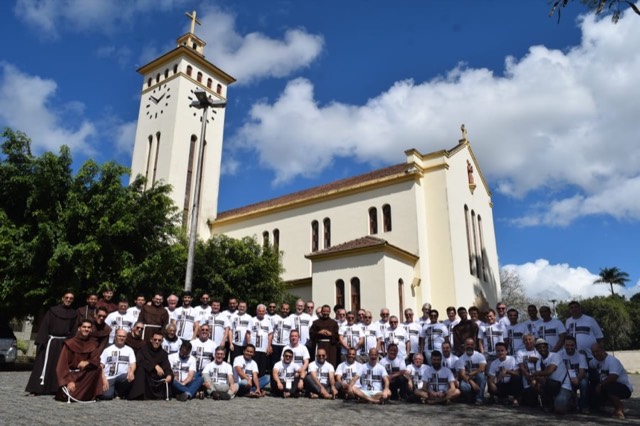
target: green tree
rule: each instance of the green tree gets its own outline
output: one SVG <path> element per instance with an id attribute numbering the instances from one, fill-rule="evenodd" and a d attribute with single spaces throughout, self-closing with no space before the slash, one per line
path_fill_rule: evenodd
<path id="1" fill-rule="evenodd" d="M 259 244 L 254 238 L 248 237 L 239 240 L 223 235 L 216 235 L 206 241 L 199 240 L 196 246 L 193 287 L 195 292 L 204 291 L 209 291 L 215 296 L 226 300 L 231 297 L 235 297 L 246 302 L 252 309 L 259 304 L 270 301 L 283 302 L 288 296 L 285 285 L 281 278 L 282 269 L 279 252 L 273 248 Z"/>
<path id="2" fill-rule="evenodd" d="M 613 287 L 614 284 L 624 287 L 625 283 L 629 281 L 629 274 L 620 270 L 616 267 L 611 268 L 601 268 L 599 275 L 599 278 L 594 281 L 594 284 L 609 284 L 612 297 L 615 293 Z"/>
<path id="3" fill-rule="evenodd" d="M 109 283 L 122 293 L 129 294 L 140 288 L 164 290 L 175 287 L 182 247 L 173 244 L 177 234 L 175 209 L 168 195 L 170 188 L 165 185 L 157 185 L 145 191 L 143 179 L 138 179 L 128 186 L 121 184 L 129 169 L 111 162 L 100 165 L 91 160 L 82 165 L 74 177 L 71 170 L 72 159 L 68 148 L 63 145 L 58 156 L 49 152 L 37 158 L 31 154 L 30 141 L 23 133 L 7 129 L 2 132 L 3 141 L 0 162 L 0 305 L 3 319 L 36 314 L 42 307 L 57 303 L 62 292 L 70 290 L 80 295 L 99 290 L 100 285 Z"/>
<path id="4" fill-rule="evenodd" d="M 633 1 L 627 0 L 580 0 L 580 3 L 590 11 L 598 15 L 602 13 L 611 13 L 611 18 L 613 23 L 617 23 L 619 20 L 623 11 L 623 8 L 628 7 L 632 9 L 636 14 L 640 15 L 640 10 Z M 553 16 L 557 11 L 559 23 L 561 15 L 561 10 L 569 4 L 570 0 L 553 0 L 552 7 L 549 13 L 549 17 Z"/>

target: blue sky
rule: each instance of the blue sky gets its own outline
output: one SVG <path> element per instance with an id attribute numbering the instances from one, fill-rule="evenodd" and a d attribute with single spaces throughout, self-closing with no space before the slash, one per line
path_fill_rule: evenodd
<path id="1" fill-rule="evenodd" d="M 456 2 L 416 1 L 384 2 L 379 0 L 271 1 L 110 0 L 15 0 L 0 3 L 0 124 L 29 133 L 37 154 L 69 144 L 78 166 L 88 158 L 130 164 L 142 79 L 134 70 L 175 46 L 175 39 L 189 29 L 185 12 L 196 9 L 202 24 L 195 33 L 207 42 L 205 57 L 238 79 L 229 89 L 219 207 L 221 211 L 403 161 L 403 150 L 414 147 L 424 153 L 456 145 L 463 122 L 493 194 L 495 225 L 501 266 L 517 271 L 530 294 L 543 300 L 607 294 L 607 287 L 590 285 L 601 267 L 616 266 L 630 274 L 626 296 L 640 291 L 640 225 L 640 151 L 635 147 L 639 132 L 640 18 L 627 12 L 617 25 L 587 15 L 577 2 L 564 10 L 561 22 L 547 16 L 549 5 L 545 0 L 517 2 L 466 0 Z"/>

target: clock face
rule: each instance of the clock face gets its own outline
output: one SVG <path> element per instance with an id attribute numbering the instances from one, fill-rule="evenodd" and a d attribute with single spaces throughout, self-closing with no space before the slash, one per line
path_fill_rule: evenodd
<path id="1" fill-rule="evenodd" d="M 193 107 L 192 103 L 196 101 L 197 99 L 195 92 L 197 90 L 201 90 L 196 87 L 196 90 L 192 89 L 190 91 L 190 95 L 188 96 L 189 104 L 189 108 L 193 108 L 193 117 L 199 117 L 199 120 L 202 121 L 202 110 Z M 211 111 L 214 115 L 216 113 L 215 109 L 210 109 L 210 113 Z M 208 125 L 211 122 L 209 117 L 208 119 L 207 117 L 207 121 Z"/>
<path id="2" fill-rule="evenodd" d="M 146 106 L 146 114 L 149 119 L 155 119 L 159 117 L 163 114 L 165 108 L 169 106 L 169 101 L 171 97 L 170 88 L 166 84 L 155 87 L 152 92 L 148 94 L 148 102 Z"/>

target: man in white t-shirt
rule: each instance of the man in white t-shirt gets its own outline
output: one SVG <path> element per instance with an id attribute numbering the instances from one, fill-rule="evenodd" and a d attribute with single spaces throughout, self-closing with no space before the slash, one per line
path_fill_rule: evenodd
<path id="1" fill-rule="evenodd" d="M 524 349 L 523 336 L 528 333 L 528 329 L 524 323 L 518 323 L 519 315 L 517 310 L 511 307 L 506 314 L 509 320 L 509 324 L 506 328 L 505 344 L 507 342 L 508 352 L 509 355 L 516 356 L 518 351 Z"/>
<path id="2" fill-rule="evenodd" d="M 563 323 L 559 320 L 551 317 L 551 308 L 547 306 L 541 306 L 539 312 L 542 319 L 538 326 L 537 336 L 545 340 L 549 345 L 550 352 L 559 352 L 564 346 L 564 342 L 566 335 L 566 330 Z"/>
<path id="3" fill-rule="evenodd" d="M 145 305 L 146 301 L 145 296 L 141 294 L 137 295 L 134 301 L 134 306 L 128 308 L 127 313 L 131 316 L 137 321 L 139 315 L 143 306 Z"/>
<path id="4" fill-rule="evenodd" d="M 572 385 L 573 392 L 577 395 L 579 391 L 578 408 L 582 414 L 590 414 L 589 403 L 589 368 L 585 355 L 577 350 L 576 339 L 572 336 L 567 336 L 564 340 L 564 349 L 558 352 L 565 364 L 567 368 Z"/>
<path id="5" fill-rule="evenodd" d="M 439 314 L 437 310 L 431 309 L 430 314 L 431 322 L 424 326 L 420 333 L 421 347 L 428 364 L 430 364 L 431 352 L 434 351 L 442 352 L 442 344 L 449 338 L 449 331 L 446 325 L 437 321 Z"/>
<path id="6" fill-rule="evenodd" d="M 254 345 L 256 349 L 254 356 L 254 360 L 258 366 L 258 376 L 271 375 L 269 367 L 269 357 L 272 352 L 272 344 L 273 332 L 271 320 L 266 315 L 266 306 L 263 304 L 259 304 L 256 309 L 256 316 L 252 318 L 249 326 L 246 332 L 246 341 Z"/>
<path id="7" fill-rule="evenodd" d="M 571 315 L 565 322 L 565 326 L 567 334 L 573 336 L 576 340 L 578 351 L 585 353 L 588 363 L 592 357 L 591 348 L 594 343 L 598 343 L 602 344 L 604 340 L 604 336 L 600 327 L 594 318 L 583 314 L 579 302 L 573 301 L 568 304 Z"/>
<path id="8" fill-rule="evenodd" d="M 422 316 L 418 318 L 416 322 L 420 325 L 421 329 L 424 328 L 425 325 L 430 323 L 430 319 L 429 315 L 432 308 L 431 304 L 429 303 L 424 303 L 422 306 L 421 310 L 422 312 Z"/>
<path id="9" fill-rule="evenodd" d="M 345 361 L 338 365 L 335 375 L 336 379 L 336 382 L 341 382 L 341 387 L 339 390 L 339 395 L 346 399 L 353 398 L 353 387 L 356 385 L 358 376 L 363 365 L 356 361 L 357 352 L 355 348 L 348 348 Z"/>
<path id="10" fill-rule="evenodd" d="M 202 385 L 203 378 L 196 373 L 196 359 L 190 353 L 192 348 L 190 342 L 183 342 L 178 353 L 171 354 L 168 357 L 174 377 L 170 384 L 176 394 L 176 399 L 183 402 L 188 400 L 194 398 Z"/>
<path id="11" fill-rule="evenodd" d="M 309 398 L 314 399 L 320 398 L 327 399 L 334 399 L 338 395 L 338 391 L 341 387 L 341 383 L 335 381 L 335 370 L 332 364 L 327 361 L 327 351 L 323 348 L 318 348 L 316 355 L 316 360 L 309 365 L 308 373 L 304 380 L 305 389 L 309 394 Z"/>
<path id="12" fill-rule="evenodd" d="M 481 353 L 475 350 L 475 342 L 473 338 L 467 338 L 464 343 L 464 353 L 460 356 L 456 366 L 461 392 L 468 400 L 475 399 L 475 405 L 482 405 L 484 402 L 484 394 L 486 382 L 486 359 Z"/>
<path id="13" fill-rule="evenodd" d="M 383 339 L 385 349 L 385 353 L 388 353 L 388 349 L 391 344 L 395 344 L 398 349 L 398 355 L 402 360 L 406 361 L 409 343 L 409 339 L 403 327 L 399 326 L 399 319 L 394 315 L 389 318 L 389 325 L 386 329 Z"/>
<path id="14" fill-rule="evenodd" d="M 175 320 L 175 315 L 179 299 L 175 294 L 171 294 L 171 295 L 167 297 L 166 302 L 167 300 L 167 305 L 165 308 L 167 311 L 169 315 L 169 323 L 173 323 Z"/>
<path id="15" fill-rule="evenodd" d="M 233 359 L 240 356 L 244 353 L 244 348 L 246 344 L 251 343 L 246 341 L 246 332 L 250 325 L 252 317 L 247 312 L 247 303 L 241 300 L 238 304 L 237 312 L 233 316 L 231 322 L 231 341 L 230 345 L 231 357 Z"/>
<path id="16" fill-rule="evenodd" d="M 456 308 L 453 306 L 449 306 L 446 310 L 447 319 L 444 320 L 443 323 L 447 328 L 449 338 L 448 339 L 451 345 L 451 348 L 455 348 L 458 342 L 454 342 L 453 328 L 459 323 L 459 319 L 457 317 L 456 312 Z"/>
<path id="17" fill-rule="evenodd" d="M 613 418 L 618 419 L 624 419 L 624 408 L 621 400 L 629 399 L 633 391 L 633 388 L 630 382 L 626 371 L 619 360 L 605 351 L 602 345 L 598 343 L 594 343 L 590 349 L 594 357 L 589 366 L 597 371 L 599 378 L 599 382 L 594 388 L 593 395 L 596 404 L 601 404 L 607 402 L 611 402 L 614 406 L 614 411 Z"/>
<path id="18" fill-rule="evenodd" d="M 115 332 L 120 329 L 126 330 L 124 331 L 128 333 L 132 330 L 133 325 L 136 321 L 132 315 L 128 313 L 128 302 L 125 300 L 119 300 L 116 311 L 110 313 L 105 320 L 106 325 L 108 325 L 111 329 L 111 333 L 109 337 L 109 344 L 113 343 L 115 338 Z"/>
<path id="19" fill-rule="evenodd" d="M 426 389 L 428 397 L 426 401 L 430 405 L 439 404 L 448 404 L 461 396 L 461 392 L 457 386 L 457 382 L 452 371 L 449 368 L 442 366 L 442 354 L 438 351 L 431 352 L 431 366 L 427 368 L 425 379 L 426 383 Z"/>
<path id="20" fill-rule="evenodd" d="M 538 338 L 537 332 L 540 325 L 543 321 L 538 316 L 538 310 L 536 306 L 532 304 L 527 307 L 527 312 L 530 318 L 524 322 L 525 326 L 527 327 L 528 333 L 533 334 L 534 338 Z"/>
<path id="21" fill-rule="evenodd" d="M 506 333 L 506 330 L 503 324 L 496 321 L 496 312 L 490 308 L 486 315 L 487 322 L 484 323 L 480 329 L 479 336 L 483 342 L 482 346 L 484 350 L 484 355 L 487 360 L 488 365 L 496 358 L 495 347 L 496 343 L 504 342 L 504 337 Z"/>
<path id="22" fill-rule="evenodd" d="M 360 372 L 359 379 L 353 389 L 354 396 L 369 403 L 378 404 L 385 404 L 391 395 L 389 388 L 389 381 L 387 372 L 384 366 L 378 364 L 379 351 L 375 348 L 371 348 L 369 352 L 369 361 L 363 367 Z"/>
<path id="23" fill-rule="evenodd" d="M 408 394 L 407 401 L 415 402 L 426 401 L 428 398 L 427 386 L 426 384 L 428 377 L 427 378 L 428 366 L 424 362 L 424 357 L 420 352 L 414 355 L 412 364 L 408 365 L 406 369 L 407 384 Z"/>
<path id="24" fill-rule="evenodd" d="M 242 355 L 235 358 L 233 363 L 234 377 L 234 381 L 238 383 L 238 389 L 237 396 L 246 396 L 254 398 L 259 398 L 266 395 L 263 389 L 269 384 L 270 377 L 266 375 L 258 378 L 258 367 L 253 358 L 255 351 L 255 347 L 249 343 L 245 347 Z"/>
<path id="25" fill-rule="evenodd" d="M 358 351 L 363 346 L 364 342 L 362 326 L 355 323 L 355 314 L 349 311 L 346 315 L 346 324 L 339 327 L 339 344 L 341 348 L 341 359 L 343 362 L 346 358 L 348 349 L 352 348 Z"/>
<path id="26" fill-rule="evenodd" d="M 133 349 L 125 345 L 127 334 L 126 330 L 120 329 L 115 332 L 115 343 L 109 347 L 105 348 L 100 357 L 100 361 L 103 372 L 103 382 L 107 382 L 109 387 L 101 394 L 101 399 L 106 400 L 110 400 L 116 396 L 125 399 L 135 377 L 136 359 Z"/>
<path id="27" fill-rule="evenodd" d="M 170 323 L 165 326 L 165 330 L 162 345 L 162 349 L 166 351 L 168 355 L 169 354 L 175 353 L 179 352 L 180 347 L 183 342 L 176 334 L 176 324 Z"/>
<path id="28" fill-rule="evenodd" d="M 300 381 L 296 366 L 293 361 L 293 351 L 290 349 L 284 349 L 281 355 L 283 359 L 275 363 L 272 371 L 271 382 L 271 395 L 273 396 L 287 398 L 291 397 L 298 398 L 302 386 L 299 385 Z"/>
<path id="29" fill-rule="evenodd" d="M 516 360 L 513 356 L 507 355 L 507 346 L 503 341 L 495 344 L 496 359 L 490 364 L 488 372 L 488 379 L 487 381 L 489 394 L 493 397 L 497 397 L 499 402 L 505 404 L 511 403 L 514 406 L 519 406 L 518 398 L 521 392 L 520 370 Z"/>
<path id="30" fill-rule="evenodd" d="M 299 390 L 303 390 L 303 381 L 306 376 L 310 360 L 310 356 L 307 347 L 299 342 L 299 333 L 296 329 L 292 329 L 289 336 L 290 344 L 284 347 L 283 353 L 289 348 L 293 353 L 293 363 L 296 367 L 296 378 L 300 379 L 298 383 Z"/>
<path id="31" fill-rule="evenodd" d="M 420 342 L 420 337 L 422 329 L 419 323 L 414 321 L 414 314 L 412 309 L 408 308 L 404 310 L 405 321 L 401 324 L 404 329 L 408 339 L 408 349 L 407 353 L 408 355 L 406 361 L 408 364 L 412 363 L 413 356 L 418 353 L 421 353 Z"/>
<path id="32" fill-rule="evenodd" d="M 289 335 L 292 328 L 292 324 L 290 314 L 290 307 L 288 303 L 282 303 L 280 307 L 280 313 L 275 314 L 271 317 L 271 321 L 273 330 L 272 347 L 272 353 L 270 357 L 270 362 L 271 368 L 282 359 L 283 348 L 289 344 Z"/>
<path id="33" fill-rule="evenodd" d="M 205 325 L 200 327 L 198 339 L 194 339 L 190 342 L 192 347 L 191 354 L 196 359 L 197 371 L 200 374 L 206 366 L 212 361 L 214 353 L 216 347 L 213 341 L 209 338 L 210 334 L 210 326 Z"/>
<path id="34" fill-rule="evenodd" d="M 522 382 L 523 391 L 521 395 L 520 402 L 528 406 L 538 406 L 538 400 L 537 384 L 533 374 L 541 369 L 540 360 L 540 355 L 535 346 L 535 337 L 528 333 L 523 336 L 523 341 L 524 347 L 516 353 L 516 358 L 520 371 Z"/>
<path id="35" fill-rule="evenodd" d="M 502 302 L 498 302 L 496 306 L 497 315 L 496 320 L 504 325 L 505 329 L 510 323 L 507 313 L 507 308 L 506 304 Z"/>
<path id="36" fill-rule="evenodd" d="M 211 328 L 211 340 L 213 340 L 216 347 L 226 345 L 230 334 L 230 323 L 228 320 L 227 315 L 221 312 L 221 301 L 216 299 L 211 302 L 211 310 L 208 316 L 207 315 L 203 321 L 196 321 L 195 325 L 196 329 L 206 324 Z"/>
<path id="37" fill-rule="evenodd" d="M 556 414 L 565 414 L 568 412 L 572 394 L 572 385 L 564 362 L 559 354 L 550 351 L 548 343 L 542 338 L 536 339 L 536 349 L 540 354 L 541 357 L 540 361 L 541 367 L 539 371 L 532 373 L 532 375 L 539 383 L 539 391 L 543 406 L 550 408 Z"/>
<path id="38" fill-rule="evenodd" d="M 200 305 L 196 306 L 194 312 L 195 322 L 203 322 L 206 318 L 211 313 L 210 298 L 209 294 L 205 292 L 200 297 Z"/>
<path id="39" fill-rule="evenodd" d="M 234 397 L 238 389 L 238 385 L 234 382 L 233 367 L 225 361 L 226 352 L 224 346 L 218 346 L 215 351 L 214 361 L 210 363 L 203 369 L 202 374 L 204 387 L 208 395 L 215 400 L 229 400 Z"/>
<path id="40" fill-rule="evenodd" d="M 387 355 L 380 360 L 380 364 L 387 370 L 390 390 L 392 400 L 406 399 L 408 392 L 408 381 L 405 375 L 406 373 L 406 366 L 405 359 L 400 356 L 398 346 L 394 343 L 390 343 L 387 348 Z"/>
<path id="41" fill-rule="evenodd" d="M 372 322 L 373 316 L 371 311 L 365 311 L 365 315 L 363 317 L 363 323 L 362 327 L 363 335 L 363 345 L 358 356 L 358 361 L 362 363 L 368 362 L 370 349 L 374 349 L 380 351 L 382 346 L 382 340 L 383 336 L 378 325 L 378 324 Z"/>
<path id="42" fill-rule="evenodd" d="M 459 358 L 454 354 L 452 353 L 451 346 L 449 342 L 446 341 L 442 343 L 442 366 L 450 369 L 454 374 L 457 377 L 456 365 Z"/>
<path id="43" fill-rule="evenodd" d="M 191 341 L 198 334 L 195 334 L 195 307 L 192 306 L 192 300 L 193 298 L 191 292 L 188 291 L 183 293 L 182 299 L 183 301 L 182 306 L 176 308 L 174 315 L 177 336 L 184 341 Z"/>

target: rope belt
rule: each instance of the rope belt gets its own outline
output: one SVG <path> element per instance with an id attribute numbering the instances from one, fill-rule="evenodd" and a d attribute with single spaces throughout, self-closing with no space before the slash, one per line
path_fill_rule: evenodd
<path id="1" fill-rule="evenodd" d="M 44 361 L 43 368 L 40 378 L 41 380 L 40 384 L 44 386 L 44 381 L 46 369 L 48 361 L 50 346 L 53 339 L 65 339 L 68 337 L 66 336 L 56 336 L 50 335 L 47 344 L 45 353 L 45 357 Z"/>

